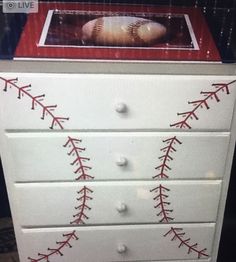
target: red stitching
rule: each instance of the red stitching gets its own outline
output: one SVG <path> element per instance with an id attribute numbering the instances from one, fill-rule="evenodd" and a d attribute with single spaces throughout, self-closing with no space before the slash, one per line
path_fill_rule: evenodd
<path id="1" fill-rule="evenodd" d="M 179 248 L 184 246 L 187 247 L 188 251 L 187 253 L 189 254 L 192 252 L 198 253 L 197 254 L 199 259 L 202 257 L 210 257 L 204 252 L 208 249 L 205 248 L 201 250 L 198 250 L 198 243 L 192 244 L 189 243 L 191 239 L 189 238 L 184 239 L 185 233 L 182 228 L 177 228 L 171 227 L 171 229 L 163 236 L 165 237 L 168 235 L 173 235 L 171 241 L 175 241 L 175 240 L 179 241 Z"/>
<path id="2" fill-rule="evenodd" d="M 84 157 L 81 156 L 80 153 L 85 151 L 87 149 L 78 146 L 78 144 L 82 142 L 82 140 L 80 139 L 73 138 L 69 136 L 67 142 L 62 146 L 71 148 L 70 152 L 68 153 L 69 157 L 70 155 L 75 156 L 75 158 L 73 162 L 70 164 L 74 166 L 79 165 L 75 171 L 73 172 L 76 174 L 80 174 L 80 176 L 75 179 L 78 180 L 87 180 L 94 179 L 94 177 L 88 174 L 87 175 L 87 171 L 92 169 L 93 168 L 87 165 L 84 165 L 83 161 L 84 162 L 90 161 L 90 158 Z"/>
<path id="3" fill-rule="evenodd" d="M 48 248 L 48 252 L 49 251 L 51 252 L 47 254 L 38 253 L 38 256 L 41 257 L 36 259 L 29 257 L 27 258 L 32 262 L 44 261 L 49 262 L 49 257 L 56 254 L 57 255 L 63 256 L 62 249 L 66 247 L 72 248 L 71 241 L 72 239 L 76 240 L 80 239 L 76 236 L 75 232 L 77 231 L 72 231 L 72 232 L 65 234 L 61 235 L 64 237 L 66 237 L 67 238 L 63 241 L 57 241 L 56 244 L 60 246 L 57 248 Z"/>
<path id="4" fill-rule="evenodd" d="M 170 205 L 170 202 L 166 200 L 170 197 L 166 194 L 171 190 L 166 187 L 165 187 L 160 184 L 159 186 L 149 191 L 157 193 L 153 199 L 155 202 L 156 200 L 156 204 L 154 207 L 156 210 L 157 208 L 161 211 L 156 215 L 159 217 L 161 217 L 162 218 L 158 221 L 161 223 L 165 222 L 167 223 L 174 220 L 174 218 L 170 216 L 170 212 L 171 214 L 173 211 L 173 209 L 167 209 L 166 207 Z"/>
<path id="5" fill-rule="evenodd" d="M 31 90 L 31 85 L 28 85 L 19 87 L 16 83 L 18 80 L 17 78 L 11 79 L 7 79 L 0 77 L 5 83 L 3 91 L 7 92 L 8 86 L 10 89 L 13 85 L 18 91 L 18 99 L 20 99 L 25 95 L 32 100 L 31 108 L 33 111 L 38 104 L 42 109 L 42 115 L 41 119 L 44 119 L 48 115 L 52 117 L 52 120 L 50 128 L 53 129 L 57 124 L 61 130 L 63 128 L 62 124 L 63 120 L 70 120 L 68 118 L 57 117 L 52 113 L 58 105 L 44 105 L 42 102 L 46 94 L 41 95 L 33 96 L 29 93 Z M 77 147 L 77 143 L 81 142 L 81 140 L 69 137 L 64 147 L 73 147 L 72 150 L 68 155 L 76 155 L 76 159 L 70 164 L 75 165 L 80 165 L 80 166 L 75 173 L 81 172 L 82 173 L 80 177 L 75 180 L 83 180 L 93 179 L 93 177 L 85 173 L 85 170 L 92 168 L 85 166 L 81 163 L 84 161 L 89 161 L 89 158 L 81 157 L 78 153 L 86 149 Z M 71 233 L 61 235 L 64 237 L 68 237 L 63 241 L 59 241 L 55 242 L 60 246 L 57 248 L 47 248 L 50 253 L 46 254 L 38 253 L 39 258 L 35 259 L 36 258 L 27 257 L 32 262 L 44 261 L 49 262 L 49 257 L 56 254 L 57 255 L 63 256 L 62 252 L 63 248 L 68 247 L 72 248 L 70 241 L 73 239 L 78 240 L 78 238 L 75 234 L 76 231 L 69 232 Z M 82 201 L 82 204 L 75 208 L 81 211 L 73 217 L 79 216 L 75 221 L 71 222 L 71 224 L 84 224 L 84 219 L 89 219 L 89 217 L 85 214 L 85 210 L 91 209 L 85 202 L 93 198 L 88 195 L 94 191 L 86 187 L 82 187 L 84 188 L 77 193 L 83 195 L 76 200 Z"/>
<path id="6" fill-rule="evenodd" d="M 18 95 L 17 98 L 20 99 L 25 96 L 29 98 L 32 102 L 31 105 L 31 109 L 34 110 L 37 105 L 42 108 L 42 114 L 41 119 L 44 120 L 46 116 L 50 116 L 52 119 L 51 124 L 49 128 L 52 129 L 57 126 L 61 129 L 64 129 L 62 123 L 70 119 L 67 117 L 59 117 L 54 115 L 53 112 L 57 106 L 58 105 L 44 105 L 43 102 L 44 97 L 45 99 L 45 94 L 33 96 L 30 92 L 31 90 L 31 84 L 24 86 L 19 86 L 16 84 L 19 78 L 7 79 L 0 77 L 0 80 L 4 81 L 5 85 L 3 91 L 7 92 L 9 87 L 10 88 L 14 87 L 18 91 Z"/>
<path id="7" fill-rule="evenodd" d="M 177 114 L 178 116 L 182 116 L 184 118 L 183 120 L 170 125 L 171 127 L 192 129 L 190 128 L 192 128 L 189 122 L 191 120 L 196 119 L 194 120 L 199 120 L 197 113 L 199 109 L 204 108 L 208 110 L 210 108 L 209 104 L 209 100 L 215 100 L 216 102 L 220 102 L 219 93 L 224 91 L 227 95 L 230 94 L 229 87 L 232 84 L 236 82 L 236 80 L 235 80 L 228 83 L 216 83 L 211 85 L 217 90 L 205 91 L 201 91 L 201 93 L 200 93 L 204 98 L 197 100 L 193 101 L 189 101 L 188 104 L 191 104 L 195 107 L 191 110 L 186 112 L 178 113 Z"/>
<path id="8" fill-rule="evenodd" d="M 82 164 L 84 163 L 82 162 L 86 162 L 90 160 L 89 158 L 80 156 L 80 153 L 85 151 L 85 148 L 79 147 L 78 144 L 82 142 L 82 140 L 68 136 L 67 142 L 62 146 L 71 148 L 70 152 L 67 154 L 70 155 L 75 156 L 75 158 L 71 165 L 79 165 L 79 166 L 74 172 L 75 174 L 79 173 L 81 175 L 75 180 L 91 180 L 95 178 L 87 173 L 88 170 L 92 169 L 90 166 Z M 74 221 L 70 222 L 70 224 L 85 224 L 85 220 L 88 220 L 89 218 L 85 213 L 86 210 L 91 210 L 91 209 L 88 205 L 87 201 L 94 199 L 88 194 L 92 194 L 94 192 L 88 187 L 84 186 L 79 192 L 76 192 L 81 196 L 76 200 L 82 203 L 81 204 L 74 208 L 79 210 L 78 214 L 73 215 L 74 218 L 77 217 Z"/>
<path id="9" fill-rule="evenodd" d="M 157 175 L 153 176 L 153 179 L 163 178 L 167 178 L 169 177 L 167 174 L 168 170 L 171 170 L 170 166 L 167 163 L 173 160 L 173 156 L 172 158 L 171 153 L 173 153 L 177 151 L 174 146 L 174 145 L 178 144 L 182 144 L 182 142 L 176 138 L 176 136 L 172 137 L 162 141 L 164 143 L 168 145 L 164 147 L 159 150 L 165 154 L 161 156 L 158 158 L 162 161 L 160 165 L 154 168 L 160 171 Z"/>
<path id="10" fill-rule="evenodd" d="M 45 95 L 32 96 L 29 92 L 31 85 L 24 86 L 20 87 L 15 84 L 18 80 L 17 78 L 8 80 L 0 77 L 5 83 L 3 91 L 7 92 L 8 87 L 15 87 L 18 91 L 18 98 L 20 99 L 25 95 L 29 97 L 32 101 L 31 109 L 34 110 L 36 105 L 39 105 L 42 109 L 42 120 L 47 115 L 51 116 L 52 120 L 50 128 L 53 129 L 57 124 L 62 130 L 63 128 L 61 123 L 65 120 L 69 120 L 69 118 L 55 117 L 52 112 L 58 105 L 53 105 L 47 106 L 42 104 Z M 171 127 L 186 128 L 192 128 L 188 122 L 189 119 L 194 119 L 198 120 L 198 117 L 196 113 L 199 108 L 203 108 L 210 109 L 208 101 L 213 98 L 216 102 L 220 101 L 218 94 L 221 91 L 229 95 L 229 86 L 236 81 L 235 80 L 227 84 L 223 83 L 212 84 L 216 87 L 216 91 L 202 91 L 201 94 L 206 98 L 199 100 L 187 102 L 194 105 L 194 110 L 187 112 L 179 113 L 176 115 L 182 115 L 185 119 L 182 121 L 170 125 Z M 165 201 L 168 197 L 166 193 L 169 189 L 161 185 L 151 190 L 159 193 L 154 198 L 157 202 L 154 208 L 161 208 L 161 210 L 156 216 L 162 216 L 161 222 L 168 222 L 174 219 L 168 216 L 168 214 L 174 211 L 166 209 L 166 205 L 170 205 L 170 202 Z M 183 237 L 185 234 L 182 228 L 172 228 L 164 235 L 165 237 L 170 234 L 174 234 L 172 241 L 177 239 L 180 242 L 179 247 L 184 246 L 188 247 L 188 254 L 193 251 L 197 253 L 199 259 L 203 256 L 208 257 L 208 255 L 204 252 L 208 249 L 197 250 L 197 243 L 192 245 L 189 244 L 190 238 L 184 240 Z M 74 217 L 78 217 L 76 220 L 71 222 L 71 224 L 84 224 L 84 219 L 90 219 L 83 211 L 92 209 L 87 205 L 87 201 L 93 198 L 87 194 L 94 192 L 92 190 L 84 186 L 78 193 L 83 195 L 76 199 L 83 202 L 79 206 L 74 208 L 81 210 L 78 214 L 74 215 Z M 80 166 L 74 173 L 81 172 L 81 179 L 94 179 L 85 173 L 82 161 L 87 161 L 90 159 L 79 156 L 79 152 L 86 150 L 75 146 L 76 143 L 81 142 L 81 140 L 68 137 L 65 147 L 70 143 L 72 144 L 72 151 L 67 154 L 72 155 L 75 153 L 77 157 L 71 165 L 80 164 Z M 172 148 L 172 142 L 177 142 L 180 144 L 182 143 L 174 137 L 163 141 L 164 143 L 169 142 L 168 146 L 162 149 L 166 154 L 158 158 L 163 160 L 162 165 L 161 165 L 155 169 L 162 169 L 159 175 L 152 177 L 155 178 L 159 177 L 162 178 L 169 178 L 164 172 L 171 168 L 166 163 L 169 161 L 173 160 L 171 153 L 176 150 Z M 66 241 L 55 242 L 61 246 L 55 249 L 47 248 L 52 253 L 46 254 L 37 253 L 42 258 L 36 259 L 28 258 L 31 262 L 35 262 L 45 260 L 49 262 L 49 257 L 55 254 L 63 255 L 61 251 L 65 246 L 72 247 L 69 241 L 73 238 L 78 239 L 74 231 L 70 233 L 62 235 L 68 237 Z M 91 169 L 89 166 L 87 169 Z M 80 180 L 79 176 L 78 180 Z"/>
<path id="11" fill-rule="evenodd" d="M 92 207 L 88 206 L 88 201 L 93 199 L 90 194 L 94 193 L 93 192 L 91 189 L 85 186 L 81 189 L 81 190 L 77 192 L 79 194 L 79 198 L 77 198 L 77 201 L 79 201 L 79 206 L 76 206 L 75 209 L 80 211 L 77 214 L 73 215 L 74 218 L 77 217 L 74 221 L 70 222 L 70 224 L 77 224 L 75 225 L 81 224 L 85 224 L 85 220 L 88 220 L 89 218 L 85 213 L 86 210 L 91 210 L 91 208 Z"/>
<path id="12" fill-rule="evenodd" d="M 192 111 L 185 112 L 181 113 L 177 113 L 177 115 L 183 116 L 185 120 L 174 123 L 169 126 L 173 127 L 182 128 L 186 128 L 191 129 L 191 125 L 187 122 L 190 120 L 194 120 L 193 119 L 197 120 L 199 119 L 197 113 L 199 109 L 204 108 L 208 110 L 210 108 L 209 104 L 209 100 L 215 100 L 216 102 L 220 102 L 220 100 L 219 95 L 220 91 L 224 92 L 228 95 L 230 94 L 229 87 L 232 84 L 236 82 L 236 80 L 234 80 L 228 83 L 215 83 L 211 85 L 216 88 L 216 90 L 210 91 L 203 91 L 199 94 L 202 94 L 205 98 L 198 100 L 188 102 L 188 104 L 192 104 L 194 107 Z M 171 227 L 171 229 L 163 236 L 167 236 L 169 234 L 174 234 L 173 238 L 170 240 L 176 240 L 180 241 L 179 248 L 185 245 L 188 249 L 188 254 L 193 251 L 197 253 L 198 254 L 198 258 L 205 257 L 210 257 L 204 252 L 208 249 L 197 250 L 197 243 L 192 245 L 189 244 L 190 238 L 184 239 L 183 240 L 183 236 L 186 234 L 184 233 L 182 228 L 175 228 Z M 169 177 L 164 174 L 164 175 L 160 175 L 161 179 L 163 177 L 167 178 Z M 169 161 L 173 159 L 168 157 Z M 156 175 L 155 177 L 152 178 L 156 178 Z M 168 166 L 167 169 L 169 169 Z"/>

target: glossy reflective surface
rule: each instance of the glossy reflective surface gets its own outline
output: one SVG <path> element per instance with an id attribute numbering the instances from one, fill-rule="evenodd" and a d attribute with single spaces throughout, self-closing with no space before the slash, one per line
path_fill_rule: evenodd
<path id="1" fill-rule="evenodd" d="M 126 60 L 179 61 L 194 61 L 234 63 L 236 59 L 235 26 L 236 12 L 235 1 L 163 1 L 158 2 L 158 6 L 152 1 L 145 1 L 145 3 L 134 1 L 90 1 L 84 4 L 78 1 L 71 3 L 59 1 L 53 4 L 49 1 L 40 2 L 38 14 L 8 14 L 0 13 L 0 59 L 27 58 L 44 58 L 56 59 L 60 58 L 71 59 Z M 130 17 L 139 18 L 133 23 L 140 23 L 140 19 L 147 19 L 165 26 L 167 33 L 155 42 L 145 39 L 150 39 L 144 31 L 135 38 L 131 38 L 131 42 L 123 40 L 127 35 L 116 33 L 117 27 L 119 32 L 130 32 Z M 105 27 L 100 37 L 100 42 L 96 39 L 90 37 L 88 41 L 84 35 L 89 33 L 90 28 L 84 30 L 83 26 L 90 21 L 95 20 L 101 16 L 120 17 L 119 28 L 113 23 L 112 19 L 108 21 L 107 28 L 113 30 L 113 36 L 119 37 L 110 41 Z M 151 24 L 146 25 L 146 29 L 155 31 L 158 26 Z M 45 22 L 49 15 L 51 9 L 51 15 L 49 27 L 45 27 Z M 137 30 L 132 28 L 132 34 Z M 117 39 L 122 39 L 118 45 Z M 122 20 L 125 15 L 126 21 Z"/>

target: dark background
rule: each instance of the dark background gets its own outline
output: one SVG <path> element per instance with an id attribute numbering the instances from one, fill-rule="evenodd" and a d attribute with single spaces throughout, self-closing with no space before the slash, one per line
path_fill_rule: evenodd
<path id="1" fill-rule="evenodd" d="M 221 55 L 223 61 L 228 63 L 231 62 L 236 62 L 236 30 L 235 26 L 236 14 L 236 0 L 165 0 L 161 0 L 157 1 L 145 0 L 138 1 L 130 0 L 119 1 L 115 0 L 106 1 L 106 0 L 86 1 L 89 2 L 116 3 L 145 4 L 156 4 L 186 6 L 197 6 L 201 7 L 204 13 L 211 31 Z M 236 171 L 236 157 L 235 155 L 232 169 L 225 213 L 219 253 L 217 262 L 236 262 L 236 254 L 235 250 L 236 246 L 236 219 Z M 18 14 L 4 15 L 0 13 L 0 58 L 10 59 L 13 56 L 15 47 L 17 43 L 22 29 L 28 16 Z M 0 167 L 0 217 L 10 216 L 10 210 L 8 202 L 4 179 L 1 164 Z M 71 0 L 70 2 L 87 2 L 85 1 L 75 1 Z M 14 28 L 14 30 L 9 30 L 10 28 Z"/>
<path id="2" fill-rule="evenodd" d="M 10 210 L 8 200 L 5 184 L 1 162 L 0 164 L 0 217 L 9 217 L 10 215 Z"/>

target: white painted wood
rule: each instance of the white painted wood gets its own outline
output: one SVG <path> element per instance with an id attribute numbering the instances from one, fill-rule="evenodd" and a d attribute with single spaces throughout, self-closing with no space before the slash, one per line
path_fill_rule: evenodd
<path id="1" fill-rule="evenodd" d="M 189 102 L 204 98 L 202 91 L 212 91 L 216 88 L 211 84 L 220 83 L 228 83 L 236 78 L 229 76 L 224 77 L 220 76 L 179 76 L 151 75 L 97 75 L 45 74 L 23 74 L 19 73 L 17 85 L 20 87 L 31 84 L 29 93 L 35 96 L 46 94 L 43 103 L 48 106 L 57 105 L 55 111 L 55 115 L 61 117 L 70 117 L 70 120 L 63 124 L 66 129 L 100 129 L 104 130 L 113 129 L 125 130 L 134 129 L 159 129 L 163 130 L 170 129 L 170 125 L 175 123 L 181 121 L 183 116 L 176 114 L 191 110 L 195 107 Z M 51 125 L 52 119 L 48 116 L 43 122 L 40 118 L 42 114 L 42 110 L 39 106 L 36 110 L 29 112 L 32 105 L 32 100 L 26 95 L 21 100 L 17 99 L 18 93 L 17 88 L 13 87 L 8 89 L 9 94 L 6 92 L 1 92 L 1 100 L 6 102 L 2 105 L 2 110 L 6 112 L 3 116 L 2 122 L 5 129 L 46 129 Z M 189 123 L 193 129 L 200 130 L 229 130 L 233 113 L 233 109 L 236 93 L 236 82 L 230 86 L 231 95 L 226 95 L 226 92 L 218 92 L 220 103 L 213 99 L 209 99 L 210 110 L 207 110 L 203 107 L 195 112 L 199 120 L 195 121 L 190 119 Z M 118 103 L 124 103 L 127 107 L 127 112 L 121 114 L 116 112 L 115 108 Z M 16 77 L 16 74 L 6 74 L 2 73 L 1 76 L 8 78 Z M 1 79 L 0 84 L 0 89 L 4 88 L 5 83 Z"/>
<path id="2" fill-rule="evenodd" d="M 228 190 L 230 179 L 230 175 L 235 175 L 235 169 L 232 169 L 232 164 L 234 157 L 235 152 L 236 136 L 236 107 L 234 107 L 234 115 L 232 121 L 231 129 L 230 142 L 227 157 L 227 161 L 225 167 L 225 172 L 224 179 L 222 184 L 222 188 L 220 201 L 218 211 L 215 236 L 213 250 L 212 261 L 217 261 L 217 258 L 221 235 L 222 226 L 224 221 L 224 214 L 227 197 Z"/>
<path id="3" fill-rule="evenodd" d="M 72 74 L 87 73 L 94 73 L 99 74 L 103 73 L 108 74 L 114 73 L 116 74 L 120 73 L 127 74 L 154 74 L 177 75 L 236 75 L 236 69 L 235 64 L 229 63 L 220 63 L 198 62 L 193 62 L 195 63 L 180 61 L 181 62 L 173 61 L 123 61 L 117 61 L 83 60 L 74 60 L 76 59 L 66 60 L 60 59 L 60 63 L 58 60 L 48 59 L 40 59 L 40 61 L 31 59 L 21 59 L 21 61 L 15 59 L 14 63 L 10 60 L 2 60 L 1 63 L 0 72 L 14 72 L 18 74 L 21 72 L 46 73 L 68 73 Z"/>
<path id="4" fill-rule="evenodd" d="M 73 133 L 6 133 L 5 138 L 10 156 L 8 160 L 8 164 L 14 167 L 14 171 L 8 176 L 12 176 L 14 181 L 73 181 L 81 175 L 82 172 L 74 173 L 78 168 L 78 164 L 70 165 L 76 158 L 76 156 L 68 156 L 67 153 L 71 151 L 71 147 L 62 147 L 67 142 L 68 136 L 81 139 L 83 141 L 77 145 L 87 150 L 78 153 L 83 157 L 89 157 L 90 161 L 83 162 L 85 165 L 93 168 L 86 171 L 90 175 L 96 180 L 134 180 L 143 179 L 150 180 L 161 172 L 161 168 L 154 169 L 163 164 L 163 159 L 158 158 L 165 154 L 161 149 L 167 146 L 167 142 L 163 142 L 168 138 L 176 136 L 182 144 L 177 143 L 173 146 L 176 151 L 168 154 L 174 159 L 166 162 L 170 169 L 164 172 L 169 176 L 169 179 L 216 179 L 223 178 L 229 140 L 229 133 L 153 133 L 142 132 L 136 133 L 132 132 L 126 133 L 119 132 L 111 133 L 90 133 L 77 132 Z M 117 163 L 123 156 L 127 161 L 126 165 L 120 167 Z"/>
<path id="5" fill-rule="evenodd" d="M 21 100 L 17 99 L 18 94 L 13 87 L 2 93 L 4 82 L 0 82 L 0 149 L 14 222 L 21 262 L 28 261 L 27 257 L 46 252 L 48 247 L 54 248 L 62 233 L 72 229 L 79 230 L 79 247 L 66 250 L 64 256 L 56 257 L 49 261 L 76 262 L 79 257 L 80 262 L 143 261 L 197 261 L 196 253 L 187 254 L 187 248 L 178 248 L 176 241 L 163 241 L 163 229 L 174 224 L 156 224 L 134 225 L 138 223 L 158 223 L 150 191 L 150 185 L 161 183 L 148 181 L 160 155 L 161 140 L 172 133 L 139 132 L 143 131 L 176 131 L 169 126 L 182 118 L 175 114 L 190 110 L 192 105 L 187 103 L 202 97 L 200 92 L 213 90 L 212 83 L 235 81 L 235 76 L 220 76 L 118 75 L 18 74 L 18 88 L 32 83 L 30 94 L 34 96 L 45 94 L 45 105 L 57 105 L 55 116 L 71 118 L 64 125 L 66 131 L 83 136 L 83 142 L 89 157 L 95 158 L 92 172 L 96 172 L 96 179 L 101 181 L 88 183 L 94 190 L 91 211 L 87 212 L 89 216 L 88 227 L 47 228 L 51 226 L 68 226 L 76 205 L 76 190 L 82 187 L 83 183 L 41 183 L 45 181 L 72 181 L 73 166 L 69 166 L 70 157 L 66 155 L 61 143 L 68 133 L 45 132 L 53 121 L 48 117 L 44 120 L 40 119 L 42 112 L 38 107 L 31 111 L 32 101 L 25 96 Z M 200 109 L 197 115 L 199 119 L 190 123 L 194 131 L 207 131 L 207 133 L 176 133 L 184 140 L 183 149 L 178 149 L 174 156 L 169 173 L 171 179 L 213 179 L 213 181 L 180 181 L 160 182 L 170 188 L 169 197 L 175 218 L 174 223 L 216 222 L 216 232 L 213 224 L 197 224 L 177 225 L 187 229 L 187 235 L 202 248 L 207 247 L 212 257 L 204 261 L 216 262 L 218 247 L 235 140 L 236 121 L 231 120 L 236 97 L 235 84 L 230 87 L 231 96 L 219 92 L 219 103 L 213 99 L 209 102 L 210 110 Z M 127 155 L 127 166 L 134 169 L 118 171 L 117 161 L 124 151 Z M 128 253 L 124 252 L 118 259 L 117 247 L 120 243 L 127 246 Z M 117 113 L 115 106 L 123 102 L 127 107 L 127 112 Z M 124 180 L 140 180 L 138 181 L 109 182 L 103 180 Z M 9 74 L 3 73 L 4 77 L 16 78 L 16 73 Z M 16 181 L 36 181 L 40 183 L 13 183 Z M 145 165 L 139 160 L 148 158 L 149 162 Z M 231 131 L 229 150 L 228 147 L 229 137 L 226 131 Z M 134 207 L 128 218 L 126 211 L 130 211 L 130 206 Z M 120 226 L 108 226 L 118 222 Z M 104 224 L 98 227 L 89 225 Z M 154 163 L 151 170 L 148 165 Z M 113 201 L 118 195 L 119 201 Z M 46 228 L 34 228 L 42 225 Z M 125 133 L 113 131 L 130 131 Z M 208 131 L 222 131 L 217 133 Z M 113 157 L 115 151 L 119 152 Z"/>
<path id="6" fill-rule="evenodd" d="M 155 260 L 160 261 L 165 260 L 179 260 L 192 259 L 197 260 L 197 255 L 194 251 L 188 254 L 188 249 L 185 245 L 178 249 L 179 244 L 179 240 L 171 241 L 173 234 L 163 237 L 170 229 L 170 225 L 130 225 L 128 226 L 117 226 L 73 228 L 50 228 L 28 229 L 23 229 L 21 233 L 21 243 L 22 247 L 20 253 L 21 261 L 25 261 L 28 256 L 33 258 L 37 257 L 38 252 L 45 254 L 48 247 L 52 248 L 59 247 L 54 242 L 63 240 L 62 234 L 75 230 L 79 240 L 72 240 L 71 244 L 74 248 L 67 247 L 62 250 L 63 256 L 58 256 L 52 257 L 50 261 L 55 261 L 59 260 L 63 262 L 74 262 L 79 258 L 80 261 L 89 262 L 93 261 L 100 262 L 123 261 L 151 261 Z M 172 227 L 184 228 L 185 238 L 191 237 L 189 243 L 193 244 L 198 243 L 198 250 L 207 249 L 206 253 L 211 255 L 212 243 L 214 235 L 214 224 L 176 224 Z M 121 254 L 117 252 L 117 246 L 122 243 L 127 246 L 127 252 Z M 209 261 L 208 259 L 203 261 Z"/>
<path id="7" fill-rule="evenodd" d="M 145 181 L 129 182 L 98 182 L 76 183 L 50 183 L 16 184 L 14 191 L 15 205 L 18 223 L 22 226 L 26 227 L 39 226 L 49 226 L 68 225 L 79 217 L 82 209 L 88 219 L 82 216 L 80 221 L 82 220 L 87 224 L 105 224 L 146 223 L 157 223 L 164 218 L 164 214 L 156 215 L 165 210 L 174 210 L 165 214 L 175 219 L 162 222 L 214 222 L 216 218 L 221 186 L 221 181 L 215 181 L 177 181 L 149 182 Z M 94 192 L 86 192 L 86 196 L 93 198 L 86 200 L 84 192 L 76 193 L 82 190 L 85 186 Z M 161 186 L 167 188 L 150 192 L 154 188 Z M 162 200 L 159 199 L 153 200 L 157 195 L 161 195 Z M 125 207 L 120 212 L 121 206 Z M 74 207 L 82 207 L 76 210 Z M 160 205 L 156 208 L 153 207 L 159 204 Z M 87 207 L 83 209 L 83 204 Z M 170 204 L 165 204 L 166 201 Z M 78 214 L 76 217 L 72 216 Z"/>

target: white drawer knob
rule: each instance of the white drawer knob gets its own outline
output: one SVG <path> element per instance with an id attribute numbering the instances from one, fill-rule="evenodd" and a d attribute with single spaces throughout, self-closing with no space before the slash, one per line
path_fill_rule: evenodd
<path id="1" fill-rule="evenodd" d="M 123 157 L 119 157 L 116 161 L 116 164 L 119 166 L 126 166 L 128 162 L 127 158 Z"/>
<path id="2" fill-rule="evenodd" d="M 127 105 L 123 103 L 119 103 L 117 104 L 116 104 L 115 108 L 116 112 L 120 113 L 124 113 L 127 112 Z"/>
<path id="3" fill-rule="evenodd" d="M 117 247 L 117 252 L 121 254 L 126 252 L 127 251 L 127 247 L 123 244 L 119 244 Z"/>
<path id="4" fill-rule="evenodd" d="M 120 213 L 125 212 L 127 209 L 127 207 L 125 203 L 119 202 L 116 207 L 117 211 Z"/>

